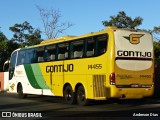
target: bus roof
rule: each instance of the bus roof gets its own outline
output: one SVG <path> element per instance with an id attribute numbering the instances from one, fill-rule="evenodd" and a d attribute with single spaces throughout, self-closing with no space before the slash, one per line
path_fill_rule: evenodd
<path id="1" fill-rule="evenodd" d="M 56 43 L 67 41 L 69 41 L 82 38 L 87 37 L 94 35 L 97 35 L 105 33 L 106 31 L 107 30 L 111 30 L 111 27 L 110 29 L 106 28 L 108 29 L 102 30 L 98 32 L 93 32 L 79 36 L 63 36 L 58 38 L 46 40 L 43 41 L 39 44 L 34 46 L 41 46 L 42 45 L 43 46 L 44 45 Z"/>
<path id="2" fill-rule="evenodd" d="M 111 26 L 107 26 L 109 27 L 106 27 L 106 29 L 101 30 L 97 32 L 93 32 L 79 36 L 64 36 L 57 38 L 47 40 L 43 40 L 40 44 L 35 45 L 22 48 L 20 49 L 24 49 L 38 47 L 51 44 L 58 43 L 66 41 L 71 41 L 76 39 L 80 39 L 85 37 L 89 37 L 95 35 L 103 34 L 110 31 L 110 32 L 115 31 L 118 29 L 130 31 L 141 31 L 146 32 L 148 31 L 140 30 L 129 29 L 123 28 L 119 28 Z"/>
<path id="3" fill-rule="evenodd" d="M 45 40 L 40 43 L 41 44 L 46 44 L 55 43 L 67 40 L 68 39 L 75 38 L 77 36 L 65 36 L 61 37 L 53 39 Z"/>
<path id="4" fill-rule="evenodd" d="M 102 34 L 106 32 L 107 31 L 114 31 L 118 29 L 124 30 L 129 31 L 127 30 L 132 31 L 139 31 L 148 32 L 144 30 L 134 29 L 120 28 L 118 28 L 113 26 L 110 26 L 106 27 L 106 29 L 96 32 L 93 32 L 79 36 L 63 36 L 58 38 L 47 40 L 42 41 L 42 42 L 37 46 L 46 44 L 57 43 L 66 41 L 75 40 L 73 39 L 78 39 L 91 36 L 94 35 Z"/>

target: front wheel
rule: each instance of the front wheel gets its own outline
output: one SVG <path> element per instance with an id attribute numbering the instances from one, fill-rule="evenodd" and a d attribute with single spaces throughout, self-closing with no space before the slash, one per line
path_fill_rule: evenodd
<path id="1" fill-rule="evenodd" d="M 23 88 L 21 84 L 19 84 L 17 89 L 18 97 L 21 98 L 26 98 L 27 96 L 27 95 L 23 93 Z"/>
<path id="2" fill-rule="evenodd" d="M 88 105 L 89 101 L 90 100 L 86 99 L 85 90 L 83 86 L 80 86 L 77 91 L 77 103 L 80 105 L 84 105 L 82 106 Z"/>

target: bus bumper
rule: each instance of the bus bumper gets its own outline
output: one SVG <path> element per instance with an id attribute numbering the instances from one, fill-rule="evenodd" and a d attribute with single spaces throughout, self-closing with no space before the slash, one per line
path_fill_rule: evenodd
<path id="1" fill-rule="evenodd" d="M 154 89 L 153 84 L 151 88 L 118 88 L 111 90 L 111 96 L 109 97 L 113 98 L 126 99 L 140 99 L 144 97 L 149 97 L 153 95 L 154 91 Z"/>

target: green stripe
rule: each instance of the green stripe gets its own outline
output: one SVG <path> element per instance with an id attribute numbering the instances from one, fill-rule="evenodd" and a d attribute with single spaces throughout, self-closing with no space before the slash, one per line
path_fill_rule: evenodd
<path id="1" fill-rule="evenodd" d="M 42 89 L 49 89 L 49 88 L 46 84 L 43 76 L 40 68 L 39 64 L 33 64 L 31 65 L 33 72 L 33 73 L 38 84 Z"/>
<path id="2" fill-rule="evenodd" d="M 34 74 L 32 68 L 30 64 L 25 64 L 27 65 L 24 65 L 25 70 L 29 81 L 33 88 L 40 89 L 41 89 L 41 88 L 37 82 Z"/>

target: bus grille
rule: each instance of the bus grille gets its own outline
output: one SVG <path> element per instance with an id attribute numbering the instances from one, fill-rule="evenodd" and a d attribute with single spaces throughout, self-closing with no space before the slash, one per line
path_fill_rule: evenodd
<path id="1" fill-rule="evenodd" d="M 94 97 L 105 97 L 106 95 L 105 83 L 106 79 L 106 75 L 93 75 L 93 91 Z"/>

